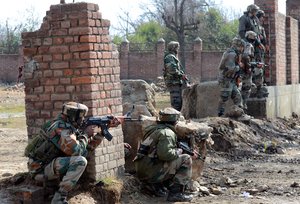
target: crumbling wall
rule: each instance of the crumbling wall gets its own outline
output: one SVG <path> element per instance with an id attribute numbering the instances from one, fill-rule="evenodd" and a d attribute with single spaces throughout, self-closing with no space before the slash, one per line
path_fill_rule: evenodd
<path id="1" fill-rule="evenodd" d="M 39 30 L 22 34 L 22 42 L 25 62 L 25 90 L 26 116 L 29 138 L 38 133 L 40 126 L 47 120 L 54 118 L 61 110 L 63 103 L 70 101 L 74 101 L 86 104 L 89 108 L 89 116 L 112 114 L 117 115 L 122 115 L 122 106 L 120 76 L 120 70 L 118 57 L 118 53 L 111 42 L 109 31 L 110 22 L 102 18 L 99 12 L 98 5 L 90 3 L 74 3 L 66 4 L 52 5 L 47 13 Z M 123 137 L 121 127 L 110 129 L 114 139 L 110 142 L 104 140 L 100 146 L 91 154 L 87 171 L 93 180 L 106 176 L 114 176 L 123 171 L 124 157 Z"/>

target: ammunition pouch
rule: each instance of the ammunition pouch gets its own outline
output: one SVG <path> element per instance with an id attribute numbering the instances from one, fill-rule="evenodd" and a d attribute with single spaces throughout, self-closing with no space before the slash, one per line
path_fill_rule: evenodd
<path id="1" fill-rule="evenodd" d="M 150 146 L 148 146 L 141 144 L 137 152 L 138 154 L 146 156 L 147 155 L 148 155 L 150 148 Z"/>

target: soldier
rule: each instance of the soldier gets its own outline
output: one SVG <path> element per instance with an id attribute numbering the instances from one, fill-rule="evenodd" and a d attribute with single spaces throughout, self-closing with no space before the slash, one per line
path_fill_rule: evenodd
<path id="1" fill-rule="evenodd" d="M 244 64 L 241 61 L 239 56 L 243 52 L 244 48 L 244 43 L 242 39 L 238 38 L 234 38 L 232 42 L 232 45 L 229 49 L 224 52 L 221 60 L 219 66 L 219 77 L 218 81 L 221 88 L 220 98 L 218 108 L 218 116 L 224 116 L 226 102 L 230 96 L 236 106 L 242 107 L 241 102 L 242 101 L 241 94 L 236 83 L 236 79 L 240 78 L 239 77 L 239 74 L 240 68 L 244 68 Z"/>
<path id="2" fill-rule="evenodd" d="M 171 106 L 177 110 L 180 111 L 182 106 L 182 90 L 187 83 L 187 77 L 181 64 L 177 56 L 179 48 L 179 43 L 174 41 L 171 41 L 167 46 L 168 52 L 166 52 L 164 59 L 164 70 L 163 74 L 165 83 L 169 92 L 170 92 L 170 96 Z"/>
<path id="3" fill-rule="evenodd" d="M 259 30 L 258 37 L 262 45 L 266 48 L 267 48 L 267 39 L 264 27 L 263 26 L 264 18 L 265 14 L 263 10 L 258 10 L 257 14 L 256 15 L 259 20 Z M 259 52 L 258 55 L 257 60 L 260 62 L 264 63 L 265 51 L 267 50 L 263 49 L 259 49 L 258 52 Z"/>
<path id="4" fill-rule="evenodd" d="M 72 190 L 83 173 L 87 165 L 87 161 L 86 157 L 88 153 L 88 149 L 93 150 L 100 144 L 103 139 L 103 135 L 99 131 L 95 136 L 92 126 L 90 126 L 83 130 L 78 129 L 87 113 L 89 108 L 83 104 L 72 102 L 68 102 L 63 105 L 62 111 L 54 120 L 47 122 L 43 125 L 39 135 L 34 138 L 28 145 L 25 150 L 25 155 L 29 157 L 28 165 L 29 171 L 34 177 L 38 174 L 44 174 L 48 180 L 61 179 L 58 190 L 55 194 L 50 204 L 67 204 L 67 194 Z M 109 127 L 115 127 L 120 124 L 117 118 L 114 118 Z"/>
<path id="5" fill-rule="evenodd" d="M 252 82 L 253 72 L 252 68 L 250 64 L 250 63 L 255 61 L 254 58 L 255 57 L 254 46 L 258 46 L 259 42 L 255 39 L 257 39 L 257 35 L 255 32 L 251 31 L 247 31 L 245 35 L 245 44 L 244 51 L 242 57 L 242 61 L 244 65 L 244 68 L 240 70 L 242 71 L 240 73 L 242 81 L 241 96 L 242 94 L 243 108 L 245 110 L 247 110 L 247 102 L 249 98 L 251 92 L 251 88 L 253 84 Z"/>
<path id="6" fill-rule="evenodd" d="M 180 112 L 172 108 L 167 108 L 160 111 L 158 124 L 149 126 L 145 129 L 145 133 L 136 157 L 134 161 L 136 169 L 136 175 L 143 183 L 143 189 L 146 189 L 155 195 L 161 197 L 167 194 L 163 187 L 163 182 L 169 181 L 169 192 L 167 200 L 173 202 L 177 202 L 192 201 L 193 196 L 184 194 L 184 188 L 191 179 L 192 173 L 192 159 L 196 159 L 196 155 L 192 157 L 187 154 L 182 154 L 183 150 L 177 147 L 177 135 L 175 130 L 175 126 L 180 116 Z"/>
<path id="7" fill-rule="evenodd" d="M 259 32 L 259 21 L 257 17 L 256 18 L 256 14 L 259 9 L 258 5 L 252 4 L 247 7 L 247 11 L 239 18 L 239 34 L 240 38 L 245 39 L 245 35 L 247 31 L 253 31 L 258 34 Z"/>

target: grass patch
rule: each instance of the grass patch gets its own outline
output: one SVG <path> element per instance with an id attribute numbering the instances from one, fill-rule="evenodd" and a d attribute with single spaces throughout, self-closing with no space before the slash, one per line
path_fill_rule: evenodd
<path id="1" fill-rule="evenodd" d="M 12 105 L 6 104 L 4 105 L 0 105 L 0 113 L 24 113 L 25 111 L 25 107 L 24 103 L 23 105 Z"/>
<path id="2" fill-rule="evenodd" d="M 155 97 L 156 105 L 156 110 L 158 111 L 167 107 L 171 107 L 170 98 L 170 97 L 169 93 L 156 93 Z"/>
<path id="3" fill-rule="evenodd" d="M 0 128 L 15 128 L 22 129 L 27 127 L 26 124 L 26 118 L 24 117 L 13 117 L 9 118 L 1 119 L 0 124 Z"/>

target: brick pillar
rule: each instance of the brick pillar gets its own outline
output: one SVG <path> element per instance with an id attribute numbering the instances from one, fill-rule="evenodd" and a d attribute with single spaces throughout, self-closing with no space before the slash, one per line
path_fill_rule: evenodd
<path id="1" fill-rule="evenodd" d="M 194 40 L 193 45 L 194 61 L 195 63 L 193 67 L 199 69 L 201 74 L 197 74 L 199 73 L 197 70 L 190 70 L 191 72 L 189 73 L 190 72 L 187 73 L 191 76 L 198 76 L 196 80 L 200 82 L 201 80 L 201 76 L 203 75 L 202 70 L 201 64 L 202 58 L 202 41 L 200 37 L 198 37 Z M 195 73 L 195 75 L 190 75 L 192 74 L 192 71 L 194 71 Z"/>
<path id="2" fill-rule="evenodd" d="M 272 85 L 286 85 L 286 53 L 285 55 L 286 49 L 286 36 L 285 29 L 286 25 L 285 16 L 282 14 L 278 13 L 278 0 L 255 0 L 255 4 L 257 4 L 261 9 L 265 11 L 266 15 L 265 20 L 265 24 L 264 24 L 270 47 L 270 60 L 269 65 L 270 76 L 269 83 Z"/>
<path id="3" fill-rule="evenodd" d="M 63 103 L 70 101 L 74 101 L 86 104 L 89 108 L 89 116 L 112 114 L 117 115 L 122 115 L 122 106 L 120 80 L 120 70 L 117 50 L 114 49 L 109 34 L 110 21 L 102 19 L 98 5 L 90 3 L 74 3 L 72 4 L 66 4 L 52 5 L 47 12 L 40 29 L 36 31 L 22 34 L 25 68 L 25 92 L 26 114 L 29 139 L 38 132 L 41 125 L 47 120 L 54 118 L 61 110 Z M 123 137 L 121 127 L 110 129 L 115 138 L 110 142 L 104 140 L 100 146 L 95 151 L 91 153 L 89 160 L 89 165 L 87 170 L 89 177 L 95 180 L 101 177 L 117 175 L 123 168 L 124 160 Z"/>
<path id="4" fill-rule="evenodd" d="M 287 16 L 286 19 L 286 45 L 287 65 L 287 70 L 286 68 L 287 74 L 287 84 L 295 84 L 299 83 L 299 38 L 298 31 L 299 33 L 298 24 L 298 20 L 291 18 L 293 17 Z"/>
<path id="5" fill-rule="evenodd" d="M 157 43 L 156 50 L 156 59 L 157 57 L 156 62 L 157 62 L 156 73 L 157 78 L 158 76 L 162 76 L 163 74 L 164 62 L 165 46 L 165 40 L 162 38 L 160 38 Z"/>
<path id="6" fill-rule="evenodd" d="M 294 48 L 297 47 L 298 49 L 298 65 L 300 64 L 300 51 L 299 47 L 300 37 L 300 1 L 291 0 L 287 0 L 286 3 L 286 15 L 289 16 L 290 16 L 295 19 L 298 20 L 298 37 L 297 41 L 292 41 L 297 39 L 291 39 L 291 41 Z M 299 83 L 300 75 L 299 66 L 294 67 L 298 70 L 294 70 L 297 71 L 298 71 L 298 81 L 295 83 Z"/>
<path id="7" fill-rule="evenodd" d="M 121 72 L 121 76 L 120 74 L 121 79 L 129 79 L 130 75 L 129 77 L 129 41 L 125 38 L 123 42 L 121 43 L 120 54 L 120 62 Z"/>

